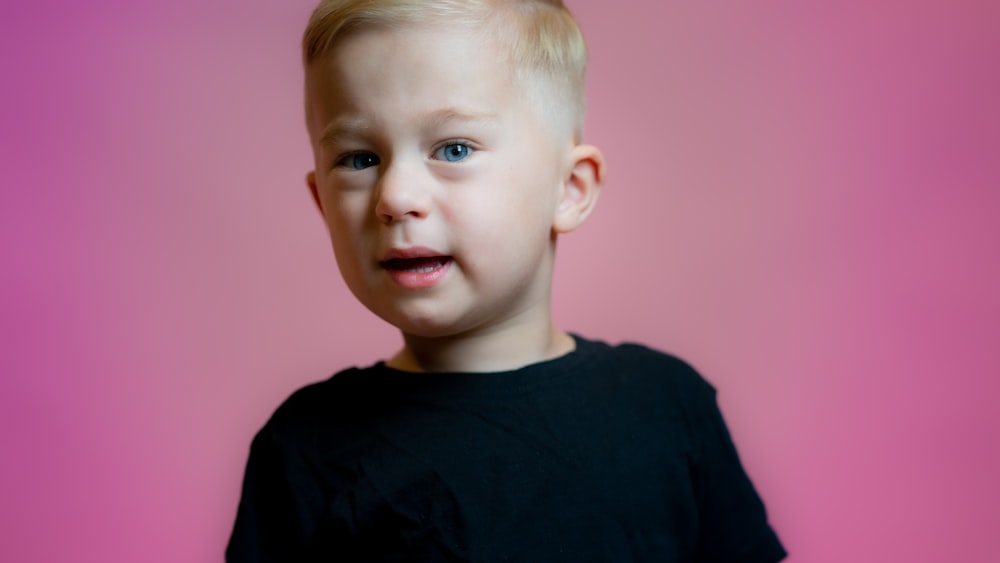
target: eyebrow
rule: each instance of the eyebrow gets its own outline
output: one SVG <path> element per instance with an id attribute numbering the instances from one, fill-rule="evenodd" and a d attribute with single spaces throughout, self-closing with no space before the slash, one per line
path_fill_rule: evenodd
<path id="1" fill-rule="evenodd" d="M 340 139 L 354 137 L 358 136 L 361 131 L 371 128 L 374 123 L 372 119 L 362 116 L 340 116 L 331 121 L 322 131 L 319 137 L 319 145 L 331 145 L 335 140 Z"/>
<path id="2" fill-rule="evenodd" d="M 425 113 L 418 118 L 425 128 L 439 128 L 453 122 L 470 123 L 482 126 L 489 126 L 497 124 L 498 116 L 495 112 L 462 110 L 455 108 L 444 108 Z M 367 115 L 344 115 L 334 119 L 324 128 L 319 137 L 319 145 L 325 145 L 332 144 L 335 140 L 362 136 L 362 132 L 378 125 L 380 121 Z"/>
<path id="3" fill-rule="evenodd" d="M 463 110 L 452 108 L 444 108 L 444 109 L 433 111 L 426 114 L 422 118 L 428 125 L 435 126 L 441 126 L 451 122 L 458 122 L 475 123 L 483 125 L 490 125 L 495 124 L 498 119 L 498 115 L 494 112 L 484 111 L 482 112 Z"/>

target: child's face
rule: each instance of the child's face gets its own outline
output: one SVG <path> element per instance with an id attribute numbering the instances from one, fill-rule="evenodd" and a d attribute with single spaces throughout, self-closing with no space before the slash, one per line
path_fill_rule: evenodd
<path id="1" fill-rule="evenodd" d="M 553 223 L 572 164 L 571 135 L 558 136 L 513 81 L 501 47 L 467 30 L 415 26 L 400 30 L 370 29 L 343 39 L 334 52 L 307 68 L 307 102 L 316 169 L 308 181 L 329 229 L 340 271 L 352 292 L 365 306 L 409 335 L 428 337 L 451 336 L 495 329 L 547 316 L 554 247 Z"/>

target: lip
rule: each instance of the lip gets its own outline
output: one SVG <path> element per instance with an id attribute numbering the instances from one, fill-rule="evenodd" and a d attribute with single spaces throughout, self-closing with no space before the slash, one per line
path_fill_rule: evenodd
<path id="1" fill-rule="evenodd" d="M 447 255 L 432 248 L 417 246 L 412 247 L 398 248 L 393 248 L 387 251 L 383 256 L 380 263 L 384 263 L 390 260 L 397 259 L 415 259 L 447 256 Z"/>
<path id="2" fill-rule="evenodd" d="M 442 281 L 450 270 L 453 261 L 452 257 L 433 249 L 425 247 L 392 248 L 383 255 L 383 259 L 379 261 L 379 265 L 387 275 L 397 286 L 407 289 L 419 289 L 432 287 Z"/>

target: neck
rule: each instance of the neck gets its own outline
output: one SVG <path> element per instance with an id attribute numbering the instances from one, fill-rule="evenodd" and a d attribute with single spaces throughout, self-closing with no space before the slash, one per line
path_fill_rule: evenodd
<path id="1" fill-rule="evenodd" d="M 491 372 L 506 371 L 565 355 L 576 347 L 571 336 L 548 322 L 544 324 L 500 328 L 473 334 L 430 338 L 404 334 L 404 348 L 385 363 L 390 367 L 406 371 L 423 372 Z"/>

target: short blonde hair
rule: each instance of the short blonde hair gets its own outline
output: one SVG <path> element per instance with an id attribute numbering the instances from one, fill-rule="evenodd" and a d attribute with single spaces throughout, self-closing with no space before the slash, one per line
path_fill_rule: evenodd
<path id="1" fill-rule="evenodd" d="M 510 58 L 515 79 L 527 86 L 526 91 L 543 113 L 562 117 L 565 124 L 572 128 L 574 140 L 579 140 L 582 131 L 585 108 L 584 89 L 587 53 L 582 33 L 575 19 L 561 0 L 321 0 L 308 22 L 302 41 L 303 60 L 306 67 L 334 50 L 338 41 L 353 32 L 375 27 L 396 28 L 411 25 L 441 23 L 477 27 L 492 33 L 501 45 L 510 45 Z"/>

